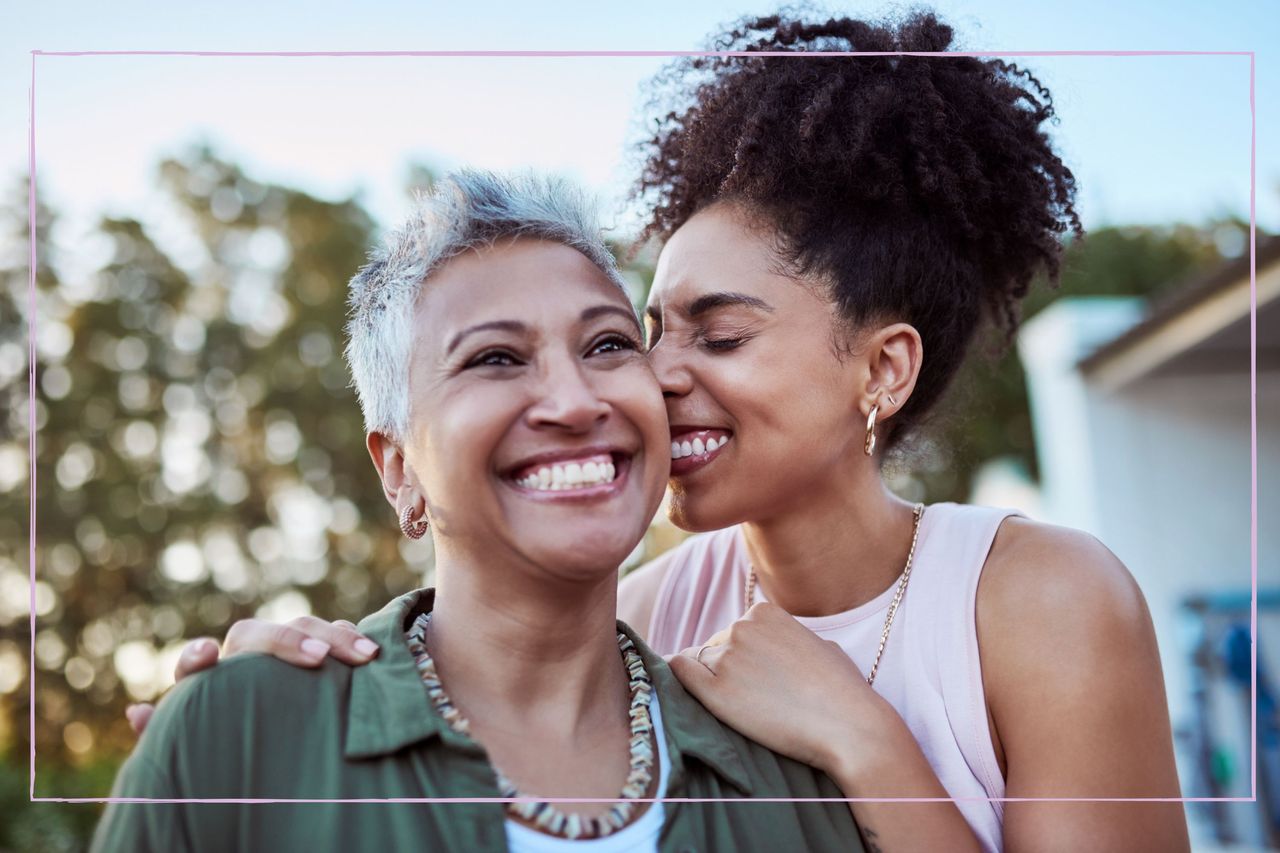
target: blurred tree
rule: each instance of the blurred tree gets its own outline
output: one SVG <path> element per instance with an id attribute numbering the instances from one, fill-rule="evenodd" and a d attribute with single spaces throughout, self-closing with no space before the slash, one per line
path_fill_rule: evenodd
<path id="1" fill-rule="evenodd" d="M 419 583 L 431 553 L 400 536 L 363 447 L 363 423 L 340 355 L 347 280 L 364 261 L 374 225 L 354 200 L 332 202 L 256 181 L 203 147 L 160 166 L 160 181 L 187 228 L 186 240 L 170 235 L 167 252 L 137 220 L 105 219 L 83 250 L 106 257 L 100 268 L 77 281 L 58 281 L 49 248 L 52 217 L 41 207 L 38 234 L 37 482 L 36 793 L 42 796 L 103 795 L 116 764 L 135 741 L 122 716 L 127 702 L 154 697 L 165 684 L 177 649 L 191 636 L 222 635 L 233 620 L 258 613 L 280 619 L 315 610 L 330 618 L 358 618 Z M 26 203 L 8 211 L 0 310 L 0 360 L 7 405 L 0 454 L 0 746 L 12 755 L 26 754 L 26 446 Z M 105 757 L 112 766 L 95 777 L 100 789 L 67 791 L 65 768 L 81 768 Z"/>
<path id="2" fill-rule="evenodd" d="M 28 514 L 29 363 L 27 358 L 29 289 L 27 184 L 25 180 L 15 188 L 11 203 L 0 206 L 0 401 L 0 573 L 0 850 L 43 851 L 80 850 L 94 824 L 98 810 L 92 806 L 31 805 L 28 800 L 29 651 Z M 60 673 L 40 672 L 37 678 L 37 738 L 41 743 L 41 761 L 50 749 L 52 772 L 61 776 L 63 796 L 95 796 L 114 775 L 119 758 L 82 758 L 73 769 L 64 759 L 66 747 L 58 721 L 66 722 L 70 703 Z M 37 197 L 35 223 L 37 316 L 50 320 L 46 328 L 38 330 L 37 388 L 52 387 L 57 394 L 67 378 L 59 370 L 69 343 L 59 324 L 69 307 L 60 294 L 51 234 L 56 222 L 53 212 Z M 36 609 L 42 618 L 56 618 L 63 612 L 55 585 L 43 580 L 36 587 Z M 37 455 L 48 451 L 51 407 L 39 398 L 34 409 Z M 38 659 L 52 660 L 57 650 L 57 635 L 40 634 Z M 80 728 L 71 729 L 71 740 L 76 743 Z"/>

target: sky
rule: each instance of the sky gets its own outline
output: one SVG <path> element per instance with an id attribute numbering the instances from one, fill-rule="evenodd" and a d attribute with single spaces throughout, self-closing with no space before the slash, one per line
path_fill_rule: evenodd
<path id="1" fill-rule="evenodd" d="M 62 241 L 74 251 L 74 228 L 87 228 L 100 215 L 133 215 L 162 232 L 168 211 L 154 196 L 155 163 L 203 140 L 262 180 L 281 181 L 332 199 L 359 193 L 379 223 L 392 224 L 408 209 L 403 187 L 411 161 L 445 169 L 466 165 L 503 169 L 528 166 L 572 175 L 600 194 L 617 228 L 629 230 L 635 216 L 622 211 L 648 78 L 667 61 L 661 58 L 573 57 L 557 58 L 42 56 L 36 58 L 36 163 L 40 189 L 69 223 Z M 755 0 L 610 4 L 580 2 L 448 3 L 226 2 L 213 6 L 73 2 L 6 6 L 0 53 L 0 187 L 14 188 L 27 171 L 32 51 L 131 50 L 299 51 L 478 50 L 686 50 L 704 48 L 710 33 L 743 14 L 772 12 L 774 4 Z M 1189 223 L 1249 214 L 1250 60 L 1248 56 L 1019 57 L 1053 91 L 1060 121 L 1051 133 L 1079 182 L 1084 225 Z M 1279 59 L 1280 15 L 1270 0 L 1228 0 L 1212 7 L 1197 0 L 1091 0 L 1034 4 L 1009 0 L 940 0 L 932 5 L 956 29 L 958 49 L 990 52 L 1040 50 L 1256 50 L 1257 220 L 1262 228 L 1280 230 Z M 906 7 L 857 0 L 820 7 L 834 13 L 877 16 Z"/>

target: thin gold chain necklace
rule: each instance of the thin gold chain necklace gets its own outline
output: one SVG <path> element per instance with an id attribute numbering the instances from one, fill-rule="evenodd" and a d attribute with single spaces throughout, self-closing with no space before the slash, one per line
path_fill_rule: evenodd
<path id="1" fill-rule="evenodd" d="M 925 508 L 923 503 L 917 503 L 913 510 L 913 530 L 911 543 L 905 566 L 899 580 L 895 594 L 889 606 L 875 659 L 867 677 L 869 687 L 874 682 L 896 612 L 900 604 L 909 581 L 918 538 L 920 523 Z M 749 570 L 744 593 L 744 613 L 754 604 L 757 579 L 753 566 Z"/>

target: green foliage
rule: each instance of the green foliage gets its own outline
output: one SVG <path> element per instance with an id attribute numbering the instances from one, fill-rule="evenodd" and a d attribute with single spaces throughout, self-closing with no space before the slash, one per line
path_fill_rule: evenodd
<path id="1" fill-rule="evenodd" d="M 69 853 L 86 849 L 90 837 L 103 808 L 99 803 L 30 803 L 28 796 L 29 779 L 26 755 L 15 761 L 4 755 L 0 763 L 0 848 L 0 853 L 11 851 L 26 853 Z M 118 767 L 118 759 L 112 755 L 84 766 L 61 766 L 45 771 L 61 797 L 72 798 L 100 797 L 110 786 Z"/>
<path id="2" fill-rule="evenodd" d="M 340 356 L 346 280 L 364 261 L 374 225 L 355 201 L 326 202 L 288 188 L 258 183 L 206 149 L 161 165 L 160 181 L 197 242 L 178 264 L 137 220 L 105 219 L 98 228 L 107 261 L 81 282 L 58 281 L 49 251 L 49 222 L 42 220 L 38 319 L 37 406 L 37 723 L 37 795 L 66 795 L 58 768 L 81 766 L 92 756 L 116 763 L 134 742 L 122 713 L 127 702 L 154 696 L 163 653 L 200 634 L 223 635 L 233 620 L 253 615 L 267 601 L 303 602 L 330 618 L 357 619 L 420 581 L 427 553 L 402 551 L 392 515 L 363 451 L 363 423 Z M 25 480 L 1 494 L 0 581 L 26 589 Z M 26 339 L 24 312 L 6 310 L 25 294 L 25 263 L 7 265 L 1 345 Z M 19 375 L 6 385 L 5 447 L 25 450 L 27 385 Z M 0 654 L 27 653 L 25 601 L 21 614 L 5 610 Z M 24 677 L 0 727 L 0 748 L 27 727 Z M 94 795 L 105 795 L 111 772 L 100 774 Z"/>

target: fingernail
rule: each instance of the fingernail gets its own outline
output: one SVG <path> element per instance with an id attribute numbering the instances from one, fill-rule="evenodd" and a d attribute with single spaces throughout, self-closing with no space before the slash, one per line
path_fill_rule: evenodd
<path id="1" fill-rule="evenodd" d="M 379 646 L 371 640 L 365 638 L 361 638 L 354 642 L 354 648 L 361 654 L 367 657 L 371 657 L 378 652 Z"/>
<path id="2" fill-rule="evenodd" d="M 330 645 L 322 641 L 312 638 L 308 638 L 301 643 L 301 649 L 306 656 L 318 659 L 327 655 L 330 649 Z"/>
<path id="3" fill-rule="evenodd" d="M 199 656 L 206 652 L 210 645 L 211 641 L 207 639 L 201 639 L 191 642 L 188 653 L 193 656 Z"/>

